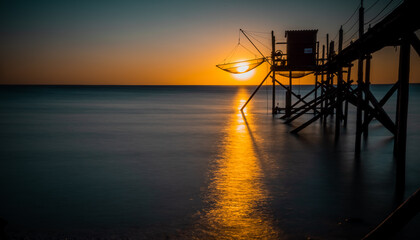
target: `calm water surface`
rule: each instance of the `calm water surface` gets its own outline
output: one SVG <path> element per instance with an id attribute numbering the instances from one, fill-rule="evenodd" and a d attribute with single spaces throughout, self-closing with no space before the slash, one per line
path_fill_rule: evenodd
<path id="1" fill-rule="evenodd" d="M 391 134 L 375 120 L 370 126 L 369 138 L 363 142 L 363 151 L 359 160 L 354 159 L 355 108 L 350 107 L 349 123 L 338 143 L 334 142 L 334 119 L 330 119 L 326 125 L 317 122 L 294 136 L 288 132 L 313 115 L 308 115 L 287 126 L 269 114 L 270 91 L 262 88 L 242 115 L 238 110 L 253 91 L 255 87 L 198 86 L 98 87 L 4 86 L 0 88 L 0 190 L 0 218 L 8 221 L 7 234 L 15 238 L 82 239 L 290 239 L 360 239 L 386 217 L 399 202 L 395 192 L 395 166 L 392 156 L 393 140 Z M 420 86 L 411 84 L 408 129 L 406 198 L 420 187 L 420 158 L 416 150 L 420 137 Z M 416 216 L 398 237 L 408 239 L 419 239 L 420 216 Z M 371 87 L 379 99 L 391 86 L 384 85 Z M 394 119 L 396 96 L 384 106 Z M 279 89 L 277 101 L 283 106 L 284 92 Z M 298 90 L 303 94 L 311 89 L 303 86 Z"/>

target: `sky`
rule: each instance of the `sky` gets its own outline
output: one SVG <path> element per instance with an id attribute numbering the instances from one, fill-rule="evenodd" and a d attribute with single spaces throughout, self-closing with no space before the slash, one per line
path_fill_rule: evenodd
<path id="1" fill-rule="evenodd" d="M 105 0 L 82 1 L 78 0 L 64 1 L 41 1 L 1 0 L 0 5 L 0 84 L 24 84 L 131 85 L 258 85 L 269 69 L 266 63 L 251 73 L 252 77 L 243 79 L 218 69 L 214 66 L 222 62 L 253 58 L 259 54 L 250 44 L 244 36 L 239 34 L 239 29 L 246 29 L 262 53 L 269 56 L 270 32 L 274 31 L 277 41 L 285 41 L 284 30 L 318 29 L 318 39 L 321 45 L 325 43 L 327 32 L 333 40 L 338 40 L 336 36 L 342 24 L 347 44 L 358 26 L 351 28 L 357 19 L 357 14 L 350 18 L 361 2 L 357 0 L 338 1 L 328 0 L 315 1 L 303 0 L 284 1 L 278 0 L 231 1 L 223 0 L 203 1 L 199 0 L 157 1 Z M 394 83 L 397 77 L 398 64 L 398 48 L 388 47 L 374 54 L 372 62 L 372 82 L 377 83 Z M 389 0 L 364 0 L 366 12 L 365 21 L 372 19 L 385 7 Z M 411 82 L 420 82 L 419 57 L 412 49 L 411 54 Z M 401 0 L 394 0 L 372 23 L 393 9 Z M 302 84 L 313 83 L 313 76 L 294 81 Z M 239 42 L 246 48 L 240 47 L 233 57 L 229 55 Z"/>

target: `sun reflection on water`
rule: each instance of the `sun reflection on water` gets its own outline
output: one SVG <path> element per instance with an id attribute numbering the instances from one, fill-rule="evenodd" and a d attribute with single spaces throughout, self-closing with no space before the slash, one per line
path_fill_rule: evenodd
<path id="1" fill-rule="evenodd" d="M 279 239 L 279 233 L 275 228 L 268 209 L 268 193 L 264 185 L 263 180 L 264 175 L 257 157 L 247 124 L 252 124 L 252 118 L 244 119 L 245 115 L 239 114 L 234 114 L 226 129 L 226 135 L 221 145 L 220 154 L 216 160 L 214 168 L 212 169 L 210 183 L 208 188 L 207 197 L 209 205 L 204 214 L 203 219 L 208 229 L 207 234 L 217 239 Z M 247 92 L 243 88 L 238 94 L 236 102 L 240 108 L 244 102 L 242 99 L 247 98 Z"/>

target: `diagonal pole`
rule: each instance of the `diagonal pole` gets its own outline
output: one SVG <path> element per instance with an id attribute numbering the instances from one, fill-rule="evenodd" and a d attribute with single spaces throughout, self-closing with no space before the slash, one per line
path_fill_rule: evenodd
<path id="1" fill-rule="evenodd" d="M 243 110 L 250 101 L 260 88 L 265 81 L 270 75 L 272 71 L 270 71 L 259 85 L 254 91 L 247 101 L 246 102 L 242 107 L 240 110 L 240 111 L 244 111 Z"/>
<path id="2" fill-rule="evenodd" d="M 256 46 L 252 41 L 241 28 L 240 31 L 249 41 L 260 54 L 266 61 L 268 63 L 271 65 L 274 65 L 268 61 L 267 57 L 264 56 L 264 55 Z"/>

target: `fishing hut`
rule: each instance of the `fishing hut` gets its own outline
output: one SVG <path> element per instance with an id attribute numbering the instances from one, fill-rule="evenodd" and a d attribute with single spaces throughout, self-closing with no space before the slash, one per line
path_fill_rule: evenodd
<path id="1" fill-rule="evenodd" d="M 318 30 L 291 30 L 285 32 L 286 42 L 277 42 L 273 30 L 271 33 L 271 56 L 265 56 L 257 47 L 244 30 L 240 29 L 240 33 L 244 35 L 247 39 L 262 57 L 253 59 L 215 65 L 220 69 L 234 74 L 247 72 L 252 70 L 265 62 L 270 65 L 270 70 L 242 107 L 241 111 L 245 108 L 267 79 L 271 77 L 272 89 L 272 115 L 283 114 L 282 118 L 287 118 L 294 112 L 298 112 L 303 109 L 298 105 L 307 103 L 307 98 L 314 93 L 316 98 L 318 86 L 316 79 L 315 84 L 315 88 L 303 97 L 300 94 L 293 91 L 293 80 L 312 74 L 317 72 L 318 64 L 321 60 L 318 57 L 319 44 L 317 41 L 317 34 Z M 276 88 L 281 86 L 285 91 L 285 105 L 282 107 L 276 105 Z M 283 45 L 286 44 L 286 53 L 277 48 L 277 45 Z M 279 76 L 288 79 L 288 84 L 284 84 L 280 81 Z M 319 111 L 315 108 L 311 109 L 315 112 Z M 296 100 L 294 103 L 292 102 L 293 96 Z"/>

